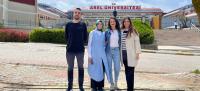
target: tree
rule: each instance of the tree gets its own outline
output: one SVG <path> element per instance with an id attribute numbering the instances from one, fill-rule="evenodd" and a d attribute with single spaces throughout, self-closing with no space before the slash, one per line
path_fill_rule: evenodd
<path id="1" fill-rule="evenodd" d="M 190 20 L 186 17 L 184 16 L 179 16 L 179 19 L 181 23 L 181 26 L 179 27 L 184 28 L 188 28 L 187 22 Z"/>
<path id="2" fill-rule="evenodd" d="M 68 11 L 67 14 L 67 19 L 68 19 L 72 20 L 73 18 L 73 11 Z"/>
<path id="3" fill-rule="evenodd" d="M 198 17 L 199 22 L 200 24 L 200 0 L 192 0 L 192 3 L 194 7 Z"/>
<path id="4" fill-rule="evenodd" d="M 179 14 L 178 17 L 181 24 L 181 26 L 179 27 L 183 28 L 187 28 L 187 26 L 188 28 L 187 23 L 189 20 L 185 15 L 185 13 L 183 9 Z"/>

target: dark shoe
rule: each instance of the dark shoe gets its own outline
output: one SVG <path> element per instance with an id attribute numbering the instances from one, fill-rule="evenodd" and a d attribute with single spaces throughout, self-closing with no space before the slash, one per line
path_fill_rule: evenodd
<path id="1" fill-rule="evenodd" d="M 104 89 L 103 88 L 99 88 L 98 91 L 104 91 Z"/>
<path id="2" fill-rule="evenodd" d="M 92 88 L 92 90 L 90 91 L 97 91 L 97 89 Z"/>
<path id="3" fill-rule="evenodd" d="M 81 89 L 80 87 L 80 91 L 84 91 L 84 90 L 83 86 Z"/>
<path id="4" fill-rule="evenodd" d="M 67 91 L 72 91 L 72 89 L 70 88 L 68 88 Z"/>
<path id="5" fill-rule="evenodd" d="M 127 91 L 134 91 L 134 89 L 127 89 Z"/>

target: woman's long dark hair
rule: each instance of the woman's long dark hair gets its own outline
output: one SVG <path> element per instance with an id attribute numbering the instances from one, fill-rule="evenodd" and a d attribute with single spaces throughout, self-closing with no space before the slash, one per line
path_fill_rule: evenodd
<path id="1" fill-rule="evenodd" d="M 126 38 L 127 37 L 132 35 L 130 34 L 134 32 L 136 35 L 139 35 L 136 29 L 135 30 L 135 26 L 133 25 L 131 20 L 130 17 L 125 17 L 122 22 L 122 24 L 121 29 L 125 29 L 125 27 L 124 23 L 127 18 L 128 20 L 130 23 L 130 24 Z"/>
<path id="2" fill-rule="evenodd" d="M 108 22 L 108 29 L 112 30 L 110 22 L 111 19 L 114 19 L 116 23 L 115 29 L 116 27 L 117 31 L 120 31 L 120 25 L 117 19 L 113 17 L 110 17 L 109 21 Z"/>

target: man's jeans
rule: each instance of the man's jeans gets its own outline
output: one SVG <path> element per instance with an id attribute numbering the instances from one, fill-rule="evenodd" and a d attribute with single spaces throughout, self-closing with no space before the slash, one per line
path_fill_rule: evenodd
<path id="1" fill-rule="evenodd" d="M 84 70 L 83 66 L 84 62 L 84 52 L 80 53 L 72 53 L 66 52 L 66 57 L 68 65 L 68 88 L 72 89 L 73 87 L 73 72 L 74 66 L 75 56 L 77 58 L 78 68 L 78 74 L 79 88 L 83 88 L 84 74 Z"/>

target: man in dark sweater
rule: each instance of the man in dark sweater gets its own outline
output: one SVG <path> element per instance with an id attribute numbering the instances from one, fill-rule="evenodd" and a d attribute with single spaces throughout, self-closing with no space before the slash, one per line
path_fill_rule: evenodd
<path id="1" fill-rule="evenodd" d="M 73 12 L 73 21 L 71 21 L 66 24 L 65 31 L 65 38 L 67 43 L 66 52 L 66 56 L 68 67 L 68 86 L 67 91 L 72 91 L 73 85 L 73 77 L 74 61 L 75 57 L 76 57 L 78 65 L 78 75 L 79 87 L 80 91 L 84 91 L 83 85 L 84 77 L 84 70 L 83 66 L 84 62 L 84 43 L 88 42 L 87 41 L 87 28 L 85 23 L 81 21 L 81 10 L 80 8 L 76 8 Z"/>

